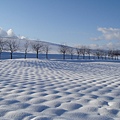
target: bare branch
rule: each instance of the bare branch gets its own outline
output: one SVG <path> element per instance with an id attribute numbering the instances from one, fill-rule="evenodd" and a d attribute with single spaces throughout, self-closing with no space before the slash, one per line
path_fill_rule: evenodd
<path id="1" fill-rule="evenodd" d="M 86 54 L 90 55 L 89 56 L 89 60 L 90 59 L 91 49 L 88 47 L 86 47 Z"/>
<path id="2" fill-rule="evenodd" d="M 81 53 L 81 47 L 79 46 L 76 47 L 76 52 L 78 56 L 77 57 L 78 60 Z"/>
<path id="3" fill-rule="evenodd" d="M 46 59 L 48 59 L 48 53 L 50 50 L 51 49 L 49 45 L 48 44 L 44 44 L 43 47 L 43 51 L 44 51 L 46 55 Z"/>
<path id="4" fill-rule="evenodd" d="M 5 42 L 3 38 L 0 38 L 0 58 L 1 60 L 1 56 L 5 43 Z"/>
<path id="5" fill-rule="evenodd" d="M 72 55 L 71 56 L 71 59 L 73 59 L 74 52 L 74 48 L 72 47 L 68 47 L 68 54 Z"/>
<path id="6" fill-rule="evenodd" d="M 6 42 L 5 46 L 6 44 L 6 48 L 5 48 L 8 52 L 9 50 L 11 54 L 11 58 L 12 60 L 12 56 L 13 52 L 17 51 L 19 47 L 19 44 L 17 39 L 7 39 Z"/>
<path id="7" fill-rule="evenodd" d="M 60 45 L 59 48 L 59 52 L 63 54 L 63 59 L 65 59 L 65 54 L 66 54 L 68 50 L 68 46 L 64 45 Z"/>
<path id="8" fill-rule="evenodd" d="M 85 58 L 86 48 L 85 46 L 82 46 L 80 50 L 80 51 L 83 56 L 83 60 Z"/>
<path id="9" fill-rule="evenodd" d="M 43 43 L 40 41 L 36 41 L 31 44 L 34 51 L 36 51 L 37 55 L 35 56 L 38 58 L 39 51 L 40 52 L 44 51 L 43 50 Z"/>
<path id="10" fill-rule="evenodd" d="M 28 40 L 25 40 L 24 48 L 25 56 L 24 58 L 26 59 L 27 54 L 30 43 Z"/>

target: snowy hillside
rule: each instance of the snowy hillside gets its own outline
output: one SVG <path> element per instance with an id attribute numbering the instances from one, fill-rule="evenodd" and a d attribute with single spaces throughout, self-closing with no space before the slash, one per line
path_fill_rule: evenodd
<path id="1" fill-rule="evenodd" d="M 32 43 L 36 41 L 39 41 L 43 44 L 49 45 L 50 49 L 49 52 L 53 54 L 57 54 L 56 53 L 58 54 L 58 52 L 60 44 L 57 44 L 44 41 L 36 40 L 28 40 L 30 44 L 29 45 L 29 52 L 32 53 L 34 52 L 31 46 L 31 42 Z M 19 44 L 20 42 L 19 46 L 20 48 L 20 52 L 24 52 L 24 48 L 25 50 L 24 45 L 27 39 L 19 39 Z"/>

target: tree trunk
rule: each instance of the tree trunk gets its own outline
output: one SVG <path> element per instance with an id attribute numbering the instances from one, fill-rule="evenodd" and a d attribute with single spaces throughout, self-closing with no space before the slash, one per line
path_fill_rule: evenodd
<path id="1" fill-rule="evenodd" d="M 90 53 L 89 55 L 89 60 L 90 58 Z"/>
<path id="2" fill-rule="evenodd" d="M 0 53 L 0 60 L 1 58 L 1 51 Z"/>
<path id="3" fill-rule="evenodd" d="M 83 59 L 85 59 L 85 55 L 83 53 Z"/>
<path id="4" fill-rule="evenodd" d="M 25 52 L 25 57 L 24 58 L 26 59 L 27 52 L 26 54 Z"/>
<path id="5" fill-rule="evenodd" d="M 73 55 L 71 53 L 71 59 L 73 59 Z"/>
<path id="6" fill-rule="evenodd" d="M 11 54 L 11 60 L 13 58 L 12 55 L 13 53 L 11 51 L 10 56 Z"/>
<path id="7" fill-rule="evenodd" d="M 38 60 L 38 50 L 37 52 L 37 55 L 36 56 Z"/>
<path id="8" fill-rule="evenodd" d="M 118 60 L 118 56 L 116 56 L 116 60 Z"/>
<path id="9" fill-rule="evenodd" d="M 46 59 L 48 59 L 48 53 L 46 53 Z"/>
<path id="10" fill-rule="evenodd" d="M 65 53 L 63 53 L 63 59 L 65 59 Z"/>

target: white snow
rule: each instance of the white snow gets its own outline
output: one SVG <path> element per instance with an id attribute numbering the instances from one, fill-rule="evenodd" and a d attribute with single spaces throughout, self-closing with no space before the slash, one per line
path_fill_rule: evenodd
<path id="1" fill-rule="evenodd" d="M 0 120 L 119 120 L 120 118 L 120 62 L 85 62 L 65 61 L 32 59 L 19 59 L 7 60 L 0 60 Z"/>

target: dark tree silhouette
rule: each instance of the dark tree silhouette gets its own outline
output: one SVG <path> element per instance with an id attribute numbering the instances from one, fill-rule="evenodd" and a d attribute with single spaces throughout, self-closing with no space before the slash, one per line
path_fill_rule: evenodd
<path id="1" fill-rule="evenodd" d="M 109 58 L 113 59 L 114 57 L 114 50 L 109 50 L 108 53 Z"/>
<path id="2" fill-rule="evenodd" d="M 30 44 L 28 40 L 25 40 L 24 48 L 24 52 L 25 56 L 24 55 L 25 60 L 28 52 L 28 49 Z"/>
<path id="3" fill-rule="evenodd" d="M 46 55 L 46 59 L 48 59 L 48 53 L 50 50 L 51 49 L 49 45 L 48 44 L 44 44 L 43 47 L 43 51 L 44 51 Z"/>
<path id="4" fill-rule="evenodd" d="M 101 55 L 101 50 L 99 49 L 97 49 L 95 53 L 95 55 L 96 55 L 99 60 Z"/>
<path id="5" fill-rule="evenodd" d="M 120 50 L 114 50 L 113 54 L 114 54 L 116 60 L 118 60 L 118 56 L 120 55 Z"/>
<path id="6" fill-rule="evenodd" d="M 108 51 L 107 50 L 103 50 L 103 55 L 105 59 L 107 59 L 108 53 Z"/>
<path id="7" fill-rule="evenodd" d="M 33 50 L 36 51 L 36 58 L 38 58 L 39 51 L 40 52 L 44 51 L 43 50 L 43 43 L 40 41 L 36 41 L 32 43 L 31 43 Z"/>
<path id="8" fill-rule="evenodd" d="M 81 47 L 79 46 L 76 47 L 77 59 L 79 59 L 81 52 Z"/>
<path id="9" fill-rule="evenodd" d="M 86 54 L 90 55 L 89 56 L 89 60 L 90 59 L 91 49 L 88 47 L 86 47 Z"/>
<path id="10" fill-rule="evenodd" d="M 100 56 L 103 60 L 104 53 L 104 50 L 100 50 Z"/>
<path id="11" fill-rule="evenodd" d="M 68 47 L 68 54 L 70 54 L 71 58 L 72 60 L 73 58 L 74 52 L 74 48 L 72 47 Z"/>
<path id="12" fill-rule="evenodd" d="M 65 59 L 65 56 L 68 50 L 68 46 L 64 45 L 60 45 L 59 48 L 59 52 L 63 54 L 63 59 Z"/>
<path id="13" fill-rule="evenodd" d="M 3 38 L 0 38 L 0 58 L 1 60 L 1 56 L 3 49 L 5 43 Z"/>
<path id="14" fill-rule="evenodd" d="M 83 55 L 83 59 L 85 59 L 86 47 L 84 46 L 82 46 L 80 50 L 81 54 Z"/>
<path id="15" fill-rule="evenodd" d="M 10 54 L 11 58 L 10 56 L 11 60 L 13 57 L 13 53 L 18 50 L 19 46 L 18 39 L 10 38 L 6 40 L 6 45 L 5 43 L 6 47 L 5 49 L 8 51 L 10 51 Z"/>

